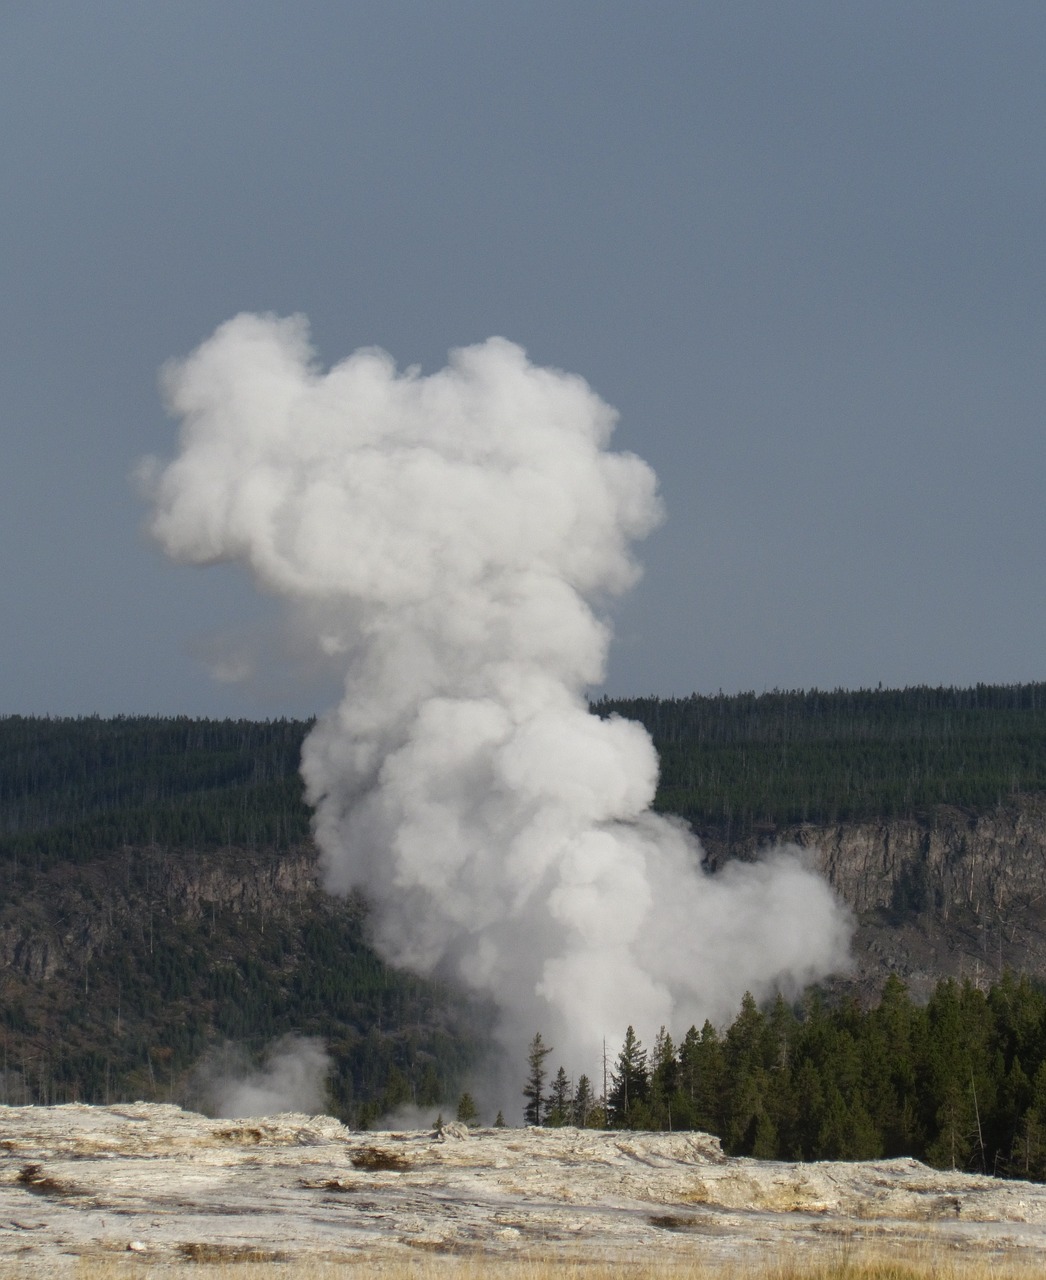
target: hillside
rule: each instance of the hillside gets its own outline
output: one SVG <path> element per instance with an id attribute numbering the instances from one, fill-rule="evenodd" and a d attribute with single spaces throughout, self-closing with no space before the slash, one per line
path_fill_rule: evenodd
<path id="1" fill-rule="evenodd" d="M 38 870 L 59 863 L 82 863 L 122 847 L 164 846 L 198 850 L 237 846 L 285 849 L 309 838 L 309 818 L 298 773 L 301 745 L 309 723 L 282 720 L 262 722 L 143 717 L 28 718 L 0 716 L 0 864 L 29 865 Z"/>
<path id="2" fill-rule="evenodd" d="M 208 1050 L 231 1040 L 254 1053 L 285 1032 L 321 1036 L 332 1052 L 331 1105 L 338 1116 L 358 1125 L 404 1102 L 426 1107 L 453 1093 L 486 1034 L 487 1014 L 440 985 L 388 968 L 365 942 L 365 904 L 321 892 L 296 768 L 305 724 L 139 719 L 36 720 L 13 717 L 0 720 L 0 1077 L 0 1102 L 193 1097 L 192 1068 Z"/>
<path id="3" fill-rule="evenodd" d="M 253 1051 L 287 1030 L 324 1036 L 335 1057 L 332 1102 L 338 1116 L 357 1125 L 404 1101 L 427 1107 L 455 1097 L 470 1063 L 481 1053 L 490 1015 L 441 986 L 388 969 L 366 944 L 365 904 L 331 898 L 320 890 L 296 765 L 307 723 L 136 718 L 67 720 L 6 717 L 0 728 L 0 1102 L 189 1098 L 192 1066 L 207 1049 L 231 1038 Z M 685 813 L 702 838 L 711 868 L 779 839 L 805 845 L 858 917 L 856 984 L 869 996 L 895 971 L 923 998 L 942 975 L 991 981 L 1007 966 L 1046 979 L 1046 685 L 996 689 L 770 695 L 599 703 L 599 714 L 635 714 L 651 728 L 665 767 L 657 806 Z"/>
<path id="4" fill-rule="evenodd" d="M 887 973 L 899 973 L 923 999 L 942 976 L 993 982 L 1008 968 L 1046 980 L 1046 683 L 1028 685 L 845 691 L 794 691 L 665 699 L 602 700 L 594 709 L 601 715 L 617 714 L 642 721 L 653 737 L 662 763 L 656 807 L 685 817 L 702 841 L 711 869 L 732 858 L 750 859 L 773 843 L 794 843 L 810 850 L 812 860 L 857 915 L 854 979 L 866 995 L 878 991 Z"/>
<path id="5" fill-rule="evenodd" d="M 126 846 L 84 862 L 57 863 L 43 869 L 0 867 L 0 1102 L 191 1098 L 190 1069 L 208 1049 L 229 1040 L 255 1052 L 288 1031 L 324 1038 L 335 1060 L 330 1102 L 338 1115 L 357 1125 L 403 1102 L 432 1106 L 454 1092 L 486 1029 L 483 1013 L 449 990 L 386 966 L 364 942 L 365 909 L 359 901 L 334 899 L 316 887 L 315 851 L 309 845 L 282 851 L 230 848 L 205 853 L 157 846 Z"/>

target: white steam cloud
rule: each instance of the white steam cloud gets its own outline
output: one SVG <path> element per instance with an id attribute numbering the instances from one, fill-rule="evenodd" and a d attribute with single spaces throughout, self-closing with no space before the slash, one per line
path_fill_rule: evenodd
<path id="1" fill-rule="evenodd" d="M 272 1115 L 287 1112 L 318 1114 L 325 1110 L 327 1078 L 332 1067 L 332 1060 L 319 1039 L 288 1035 L 274 1042 L 268 1049 L 261 1067 L 251 1067 L 241 1049 L 231 1045 L 210 1055 L 196 1070 L 193 1085 L 207 1111 L 212 1115 L 228 1118 Z"/>
<path id="2" fill-rule="evenodd" d="M 638 577 L 630 546 L 661 519 L 654 474 L 639 458 L 607 448 L 616 415 L 579 377 L 530 364 L 523 350 L 499 337 L 452 353 L 447 368 L 430 376 L 397 368 L 382 350 L 362 349 L 326 373 L 317 367 L 304 320 L 244 314 L 232 320 L 164 377 L 169 406 L 182 421 L 180 454 L 168 465 L 150 464 L 151 531 L 174 559 L 197 564 L 236 560 L 312 625 L 317 645 L 345 667 L 345 694 L 305 741 L 302 767 L 329 889 L 362 888 L 372 904 L 376 946 L 389 961 L 426 973 L 440 970 L 495 998 L 502 1013 L 502 1040 L 514 1052 L 539 1028 L 565 1064 L 594 1073 L 604 1036 L 616 1044 L 629 1022 L 642 1034 L 733 1016 L 743 992 L 800 987 L 845 965 L 850 921 L 825 884 L 789 850 L 709 876 L 700 869 L 700 848 L 682 825 L 651 813 L 658 767 L 650 737 L 634 722 L 590 715 L 584 694 L 602 678 L 610 631 L 594 610 Z"/>

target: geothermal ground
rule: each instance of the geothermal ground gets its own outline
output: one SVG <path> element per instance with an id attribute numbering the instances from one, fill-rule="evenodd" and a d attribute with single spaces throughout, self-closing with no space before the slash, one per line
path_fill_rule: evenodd
<path id="1" fill-rule="evenodd" d="M 76 1269 L 78 1259 L 137 1258 L 151 1264 L 229 1260 L 394 1260 L 433 1252 L 474 1257 L 729 1262 L 787 1249 L 800 1255 L 868 1244 L 891 1249 L 989 1257 L 1019 1257 L 1046 1267 L 1046 1186 L 934 1171 L 910 1159 L 867 1163 L 785 1164 L 723 1157 L 717 1139 L 701 1134 L 641 1134 L 547 1129 L 466 1131 L 452 1124 L 442 1137 L 416 1132 L 353 1133 L 330 1118 L 290 1114 L 249 1120 L 214 1120 L 170 1106 L 139 1103 L 120 1106 L 0 1107 L 0 1263 L 46 1274 Z"/>

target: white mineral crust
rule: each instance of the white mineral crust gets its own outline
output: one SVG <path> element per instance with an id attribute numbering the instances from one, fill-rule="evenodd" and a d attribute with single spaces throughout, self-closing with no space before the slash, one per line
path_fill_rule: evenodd
<path id="1" fill-rule="evenodd" d="M 863 1163 L 795 1164 L 724 1158 L 717 1139 L 703 1134 L 653 1134 L 561 1129 L 504 1129 L 446 1133 L 350 1131 L 329 1117 L 291 1114 L 244 1120 L 214 1120 L 167 1105 L 137 1103 L 117 1106 L 0 1107 L 0 1263 L 18 1262 L 20 1274 L 51 1274 L 81 1257 L 131 1256 L 159 1264 L 210 1260 L 355 1259 L 435 1250 L 447 1254 L 723 1261 L 785 1248 L 821 1250 L 864 1242 L 891 1248 L 1017 1255 L 1046 1267 L 1046 1186 L 940 1171 L 908 1159 Z"/>

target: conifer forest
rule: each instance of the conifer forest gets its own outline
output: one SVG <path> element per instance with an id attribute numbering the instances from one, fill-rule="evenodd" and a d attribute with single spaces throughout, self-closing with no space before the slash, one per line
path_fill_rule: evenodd
<path id="1" fill-rule="evenodd" d="M 677 1043 L 663 1027 L 649 1049 L 641 1044 L 630 1026 L 610 1068 L 605 1102 L 594 1097 L 591 1080 L 582 1075 L 575 1086 L 563 1066 L 551 1077 L 531 1053 L 525 1094 L 527 1121 L 540 1114 L 542 1123 L 645 1130 L 699 1130 L 719 1135 L 727 1154 L 794 1161 L 857 1160 L 912 1156 L 937 1167 L 1046 1180 L 1046 993 L 1027 979 L 1009 975 L 986 991 L 969 982 L 941 981 L 926 1006 L 915 1005 L 900 978 L 888 977 L 877 1003 L 864 1009 L 855 999 L 828 1003 L 815 991 L 795 1008 L 779 997 L 763 1010 L 747 995 L 735 1020 L 726 1029 L 691 1027 Z M 540 1043 L 540 1052 L 555 1057 L 551 1046 Z"/>

